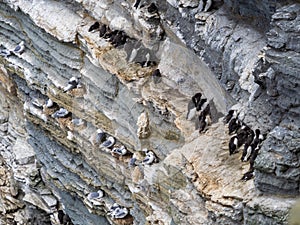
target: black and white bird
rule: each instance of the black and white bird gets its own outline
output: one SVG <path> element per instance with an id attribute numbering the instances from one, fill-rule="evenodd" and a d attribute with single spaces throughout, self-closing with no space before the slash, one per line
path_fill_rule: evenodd
<path id="1" fill-rule="evenodd" d="M 93 192 L 89 193 L 87 197 L 89 201 L 90 200 L 97 200 L 101 199 L 104 195 L 104 192 L 101 190 L 96 191 L 98 192 Z"/>
<path id="2" fill-rule="evenodd" d="M 145 158 L 143 159 L 142 164 L 149 165 L 150 165 L 156 161 L 157 160 L 155 154 L 151 151 L 147 151 L 146 154 Z"/>
<path id="3" fill-rule="evenodd" d="M 254 170 L 250 170 L 246 172 L 241 179 L 243 181 L 247 181 L 253 178 L 254 174 Z"/>
<path id="4" fill-rule="evenodd" d="M 238 139 L 237 135 L 236 135 L 232 137 L 231 138 L 229 142 L 229 154 L 231 155 L 237 152 L 239 147 L 241 146 Z"/>
<path id="5" fill-rule="evenodd" d="M 232 118 L 230 121 L 228 126 L 229 130 L 229 134 L 231 134 L 235 132 L 241 127 L 241 123 L 238 118 Z"/>
<path id="6" fill-rule="evenodd" d="M 128 161 L 128 166 L 131 167 L 135 166 L 136 164 L 137 158 L 135 153 L 134 153 L 131 158 L 129 162 Z"/>
<path id="7" fill-rule="evenodd" d="M 213 0 L 200 0 L 199 5 L 199 11 L 202 11 L 207 12 L 211 7 L 213 2 L 211 1 Z"/>
<path id="8" fill-rule="evenodd" d="M 100 37 L 104 37 L 108 29 L 107 30 L 107 25 L 103 24 L 101 24 L 99 30 L 99 35 Z"/>
<path id="9" fill-rule="evenodd" d="M 159 69 L 157 69 L 153 71 L 152 76 L 153 83 L 156 84 L 160 83 L 162 79 L 162 76 Z"/>
<path id="10" fill-rule="evenodd" d="M 199 118 L 198 116 L 198 121 L 196 121 L 196 129 L 200 130 L 199 131 L 199 133 L 201 133 L 205 131 L 207 126 L 211 124 L 211 117 L 210 106 L 208 102 L 206 102 L 203 107 L 203 109 L 200 113 Z"/>
<path id="11" fill-rule="evenodd" d="M 200 93 L 196 93 L 191 99 L 188 104 L 188 111 L 186 117 L 187 120 L 192 120 L 196 115 L 198 105 L 200 102 L 202 94 Z"/>
<path id="12" fill-rule="evenodd" d="M 133 6 L 135 9 L 138 9 L 139 5 L 141 1 L 142 0 L 136 0 Z"/>
<path id="13" fill-rule="evenodd" d="M 69 116 L 70 112 L 67 110 L 63 108 L 60 108 L 59 110 L 52 114 L 52 117 L 55 118 L 64 118 L 68 116 Z"/>
<path id="14" fill-rule="evenodd" d="M 79 83 L 79 79 L 75 77 L 71 77 L 68 82 L 67 86 L 64 88 L 63 92 L 66 92 L 71 90 L 77 88 Z"/>
<path id="15" fill-rule="evenodd" d="M 237 112 L 234 110 L 229 110 L 227 115 L 223 118 L 223 121 L 225 124 L 229 123 L 229 122 L 232 118 L 236 118 L 237 116 Z"/>
<path id="16" fill-rule="evenodd" d="M 23 53 L 25 49 L 25 45 L 24 41 L 21 41 L 15 48 L 13 51 L 15 54 L 22 54 Z"/>
<path id="17" fill-rule="evenodd" d="M 97 144 L 100 143 L 104 142 L 106 139 L 106 133 L 100 129 L 97 129 L 96 142 Z"/>
<path id="18" fill-rule="evenodd" d="M 111 136 L 107 138 L 101 145 L 101 147 L 111 148 L 115 143 L 115 138 Z"/>
<path id="19" fill-rule="evenodd" d="M 96 32 L 99 28 L 100 27 L 100 23 L 97 21 L 89 27 L 88 32 Z"/>
<path id="20" fill-rule="evenodd" d="M 124 145 L 120 147 L 116 147 L 112 149 L 112 154 L 116 154 L 122 156 L 126 155 L 127 154 L 127 150 L 125 146 Z"/>
<path id="21" fill-rule="evenodd" d="M 156 5 L 154 4 L 156 3 L 152 3 L 147 7 L 147 11 L 152 14 L 154 14 L 158 12 L 158 9 Z"/>

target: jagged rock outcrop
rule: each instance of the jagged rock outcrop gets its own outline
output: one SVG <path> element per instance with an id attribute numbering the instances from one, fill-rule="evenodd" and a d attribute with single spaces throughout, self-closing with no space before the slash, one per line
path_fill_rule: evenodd
<path id="1" fill-rule="evenodd" d="M 226 0 L 206 1 L 184 0 L 151 1 L 53 1 L 4 0 L 0 4 L 0 34 L 1 54 L 0 58 L 1 154 L 4 160 L 0 169 L 5 175 L 0 179 L 1 199 L 1 213 L 6 214 L 3 223 L 34 224 L 59 224 L 60 216 L 77 224 L 287 224 L 289 210 L 295 201 L 294 196 L 299 195 L 299 69 L 299 4 L 294 1 L 265 1 Z M 240 153 L 230 156 L 228 152 L 229 135 L 227 126 L 220 119 L 231 107 L 239 110 L 239 118 L 254 130 L 259 128 L 266 137 L 254 164 L 255 174 L 254 180 L 241 181 L 242 175 L 249 169 L 249 163 L 240 161 Z M 195 130 L 195 119 L 188 121 L 186 117 L 188 104 L 194 94 L 200 92 L 209 104 L 212 122 L 202 134 Z M 130 211 L 124 218 L 116 218 L 110 210 L 115 202 Z M 102 143 L 112 136 L 116 142 L 114 146 L 127 148 L 127 154 L 114 154 L 109 144 Z M 104 196 L 95 202 L 89 201 L 88 194 L 100 189 L 104 192 Z M 12 51 L 20 41 L 25 41 L 25 50 L 22 54 Z M 80 81 L 70 91 L 65 89 L 72 76 Z M 148 150 L 153 153 L 155 159 L 147 164 Z M 89 32 L 90 27 L 97 21 L 100 29 Z M 61 116 L 56 113 L 59 109 L 66 114 Z M 104 139 L 98 137 L 102 131 L 105 135 Z M 154 73 L 158 68 L 160 72 L 159 77 Z"/>

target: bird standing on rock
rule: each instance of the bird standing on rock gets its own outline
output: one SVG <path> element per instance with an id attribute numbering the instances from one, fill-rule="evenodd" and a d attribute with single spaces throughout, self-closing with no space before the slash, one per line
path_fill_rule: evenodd
<path id="1" fill-rule="evenodd" d="M 97 200 L 103 197 L 104 196 L 104 192 L 101 190 L 96 191 L 98 192 L 93 192 L 89 193 L 87 197 L 89 201 L 90 200 Z"/>
<path id="2" fill-rule="evenodd" d="M 92 24 L 88 30 L 88 32 L 94 32 L 98 30 L 100 26 L 99 22 L 97 21 L 93 24 Z"/>
<path id="3" fill-rule="evenodd" d="M 111 137 L 107 137 L 109 138 L 100 145 L 103 147 L 110 148 L 115 144 L 115 140 L 114 137 L 110 136 Z"/>
<path id="4" fill-rule="evenodd" d="M 21 41 L 15 48 L 13 51 L 13 52 L 21 55 L 24 51 L 25 49 L 25 45 L 24 41 Z"/>
<path id="5" fill-rule="evenodd" d="M 64 88 L 63 92 L 66 92 L 71 90 L 77 88 L 77 87 L 79 83 L 79 82 L 78 78 L 74 77 L 71 77 L 68 82 L 68 85 Z"/>
<path id="6" fill-rule="evenodd" d="M 68 116 L 69 115 L 69 111 L 63 108 L 60 108 L 59 110 L 52 114 L 52 117 L 55 118 L 64 118 Z"/>

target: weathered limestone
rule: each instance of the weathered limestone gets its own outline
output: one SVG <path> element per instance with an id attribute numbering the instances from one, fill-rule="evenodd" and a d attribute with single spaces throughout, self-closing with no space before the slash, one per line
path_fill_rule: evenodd
<path id="1" fill-rule="evenodd" d="M 299 121 L 298 86 L 299 80 L 298 55 L 299 51 L 297 23 L 299 19 L 299 4 L 281 1 L 276 4 L 270 1 L 250 3 L 243 0 L 226 1 L 214 1 L 209 10 L 203 10 L 202 1 L 155 1 L 158 9 L 147 10 L 148 5 L 133 7 L 134 1 L 89 0 L 85 1 L 44 1 L 6 0 L 0 3 L 0 38 L 1 49 L 12 49 L 23 39 L 26 47 L 24 53 L 0 58 L 0 114 L 1 154 L 9 167 L 13 168 L 8 177 L 5 168 L 0 171 L 5 203 L 0 209 L 7 214 L 5 221 L 32 224 L 57 224 L 57 212 L 61 209 L 70 216 L 74 224 L 235 224 L 255 223 L 286 224 L 288 212 L 295 199 L 289 195 L 299 195 Z M 226 126 L 219 120 L 232 106 L 240 110 L 239 118 L 245 122 L 253 129 L 259 128 L 266 137 L 255 164 L 255 180 L 241 181 L 242 174 L 248 170 L 249 164 L 240 162 L 240 153 L 228 156 L 228 142 L 230 138 Z M 187 105 L 191 97 L 200 91 L 210 104 L 213 124 L 201 135 L 196 131 L 194 121 L 186 121 Z M 99 37 L 99 32 L 88 32 L 89 27 L 96 21 L 108 25 L 111 29 L 124 31 L 128 36 L 126 44 L 115 48 L 109 40 Z M 129 154 L 117 157 L 95 140 L 98 128 L 116 139 L 116 146 L 125 145 Z M 109 209 L 115 202 L 129 209 L 129 215 L 122 219 L 113 219 L 108 214 Z M 88 193 L 99 189 L 105 193 L 99 204 L 91 204 L 87 199 Z M 72 76 L 79 78 L 81 86 L 65 93 L 63 89 Z M 153 151 L 158 160 L 151 165 L 144 165 L 145 149 Z M 65 118 L 54 118 L 50 116 L 60 108 L 64 108 L 71 113 Z M 153 82 L 152 73 L 157 68 L 162 73 L 159 82 Z M 37 212 L 45 216 L 44 220 L 32 221 L 29 216 Z M 271 27 L 269 32 L 257 30 L 255 22 L 261 27 Z M 44 104 L 50 98 L 55 104 L 48 109 Z M 75 124 L 73 119 L 82 119 L 82 125 Z"/>

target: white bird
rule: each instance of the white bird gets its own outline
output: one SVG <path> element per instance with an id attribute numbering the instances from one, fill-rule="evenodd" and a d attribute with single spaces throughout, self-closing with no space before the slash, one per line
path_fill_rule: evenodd
<path id="1" fill-rule="evenodd" d="M 33 98 L 31 102 L 34 107 L 41 109 L 43 108 L 43 105 L 39 99 L 34 98 L 34 100 Z"/>
<path id="2" fill-rule="evenodd" d="M 0 56 L 2 56 L 6 58 L 7 57 L 11 55 L 11 51 L 7 49 L 1 49 L 0 52 Z"/>
<path id="3" fill-rule="evenodd" d="M 46 102 L 46 106 L 47 108 L 51 108 L 54 104 L 54 102 L 49 98 Z"/>
<path id="4" fill-rule="evenodd" d="M 115 144 L 115 140 L 114 137 L 110 136 L 111 137 L 107 137 L 109 138 L 100 145 L 103 147 L 110 148 L 111 147 Z"/>
<path id="5" fill-rule="evenodd" d="M 71 90 L 77 87 L 79 83 L 79 82 L 78 78 L 74 77 L 71 77 L 68 82 L 68 85 L 65 87 L 63 92 L 66 92 Z"/>
<path id="6" fill-rule="evenodd" d="M 21 54 L 24 52 L 25 48 L 25 46 L 24 41 L 21 41 L 15 48 L 13 51 L 14 53 Z"/>
<path id="7" fill-rule="evenodd" d="M 60 108 L 59 110 L 52 114 L 52 117 L 55 118 L 63 118 L 67 116 L 68 116 L 69 112 L 65 109 L 64 108 Z"/>
<path id="8" fill-rule="evenodd" d="M 123 207 L 124 208 L 118 208 L 113 211 L 111 215 L 113 217 L 111 218 L 117 219 L 121 219 L 127 216 L 129 212 L 127 208 Z"/>
<path id="9" fill-rule="evenodd" d="M 96 200 L 102 198 L 104 196 L 104 192 L 101 190 L 96 191 L 98 192 L 93 192 L 89 193 L 87 197 L 89 201 L 90 200 Z"/>
<path id="10" fill-rule="evenodd" d="M 115 153 L 119 155 L 124 156 L 127 152 L 127 150 L 125 146 L 121 146 L 120 148 L 113 148 L 112 153 Z"/>
<path id="11" fill-rule="evenodd" d="M 142 162 L 144 164 L 149 165 L 153 163 L 156 159 L 156 158 L 153 152 L 152 151 L 148 151 L 146 154 L 146 156 Z"/>

